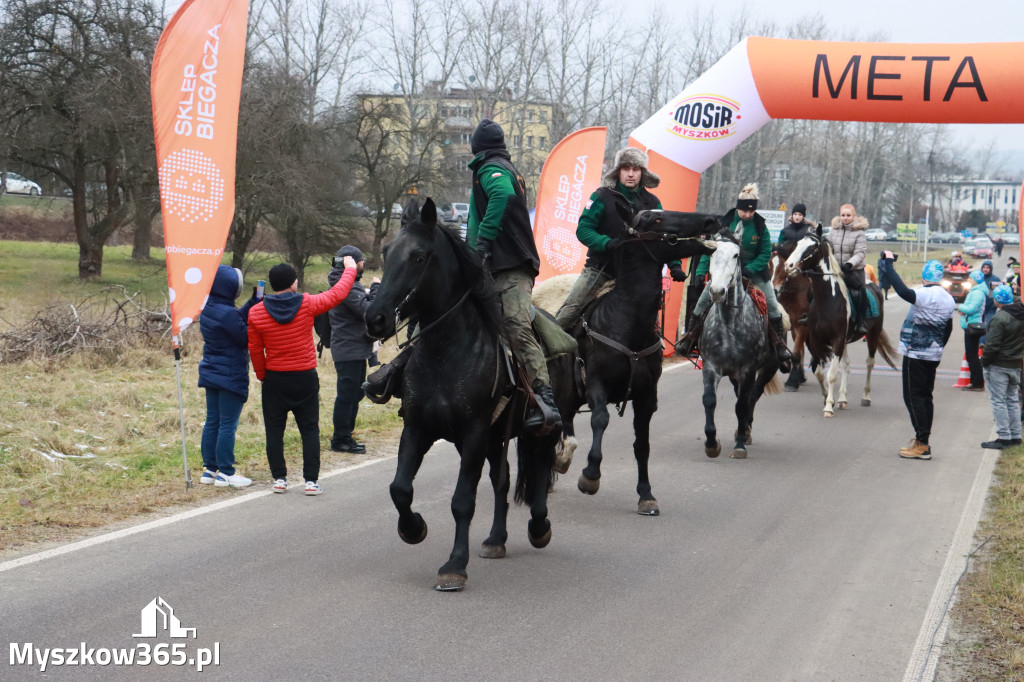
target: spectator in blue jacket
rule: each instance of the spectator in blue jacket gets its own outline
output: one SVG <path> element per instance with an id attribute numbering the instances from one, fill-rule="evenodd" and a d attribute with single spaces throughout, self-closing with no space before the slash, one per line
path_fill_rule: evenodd
<path id="1" fill-rule="evenodd" d="M 963 302 L 957 308 L 961 314 L 960 325 L 964 333 L 965 357 L 969 367 L 971 376 L 970 383 L 964 390 L 973 391 L 981 391 L 985 389 L 983 372 L 978 350 L 980 340 L 984 334 L 971 325 L 983 324 L 983 316 L 986 300 L 990 295 L 983 273 L 979 270 L 971 272 L 970 277 L 974 284 Z"/>
<path id="2" fill-rule="evenodd" d="M 373 341 L 367 334 L 365 313 L 372 301 L 379 285 L 379 279 L 374 277 L 368 292 L 359 280 L 364 270 L 365 261 L 361 252 L 356 246 L 346 245 L 337 251 L 337 260 L 345 256 L 350 256 L 356 261 L 357 277 L 347 297 L 328 312 L 331 328 L 331 352 L 337 375 L 337 391 L 333 414 L 333 435 L 330 442 L 330 450 L 358 454 L 366 453 L 365 444 L 354 439 L 353 432 L 360 402 L 364 395 L 362 385 L 366 377 L 367 362 L 373 354 Z M 344 267 L 335 267 L 328 273 L 328 282 L 332 286 L 339 280 L 344 271 Z"/>
<path id="3" fill-rule="evenodd" d="M 986 301 L 983 322 L 987 325 L 995 315 L 997 311 L 995 303 L 992 297 L 992 292 L 1003 282 L 994 273 L 992 260 L 985 260 L 982 264 L 980 270 L 983 274 L 986 286 Z"/>
<path id="4" fill-rule="evenodd" d="M 248 311 L 257 301 L 255 295 L 240 309 L 235 308 L 234 302 L 243 291 L 243 275 L 241 271 L 226 265 L 219 265 L 207 302 L 200 316 L 200 328 L 204 341 L 203 356 L 198 369 L 198 386 L 206 389 L 207 411 L 200 444 L 205 468 L 199 482 L 220 487 L 247 487 L 252 481 L 236 472 L 234 451 L 235 437 L 242 406 L 247 401 L 249 362 L 247 328 Z"/>

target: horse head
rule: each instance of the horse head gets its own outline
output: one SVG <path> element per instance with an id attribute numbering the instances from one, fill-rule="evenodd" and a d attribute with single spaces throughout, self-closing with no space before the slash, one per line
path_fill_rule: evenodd
<path id="1" fill-rule="evenodd" d="M 710 297 L 714 303 L 722 303 L 725 299 L 728 292 L 740 283 L 742 267 L 740 259 L 740 246 L 738 241 L 730 234 L 723 232 L 718 235 L 717 241 L 717 247 L 711 255 L 709 267 L 710 282 L 708 285 Z"/>
<path id="2" fill-rule="evenodd" d="M 785 273 L 790 274 L 800 270 L 807 269 L 816 261 L 821 261 L 828 253 L 822 254 L 822 249 L 828 249 L 822 236 L 822 228 L 820 223 L 813 233 L 809 233 L 798 241 L 785 262 Z"/>
<path id="3" fill-rule="evenodd" d="M 408 204 L 402 216 L 402 227 L 393 241 L 388 244 L 384 251 L 384 267 L 380 285 L 373 301 L 365 313 L 368 335 L 380 339 L 389 337 L 395 333 L 398 321 L 409 316 L 419 301 L 429 297 L 432 292 L 426 291 L 437 278 L 426 276 L 434 264 L 441 229 L 438 225 L 438 214 L 434 202 L 428 198 L 421 210 L 417 211 L 413 201 Z"/>

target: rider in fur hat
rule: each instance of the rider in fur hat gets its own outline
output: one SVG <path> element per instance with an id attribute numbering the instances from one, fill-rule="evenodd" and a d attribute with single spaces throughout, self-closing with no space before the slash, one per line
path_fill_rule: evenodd
<path id="1" fill-rule="evenodd" d="M 660 185 L 660 178 L 648 168 L 648 155 L 638 148 L 626 147 L 616 153 L 613 165 L 602 178 L 602 186 L 592 194 L 577 224 L 577 239 L 589 249 L 584 268 L 555 318 L 563 328 L 568 330 L 576 324 L 583 309 L 603 285 L 616 278 L 613 252 L 623 244 L 627 236 L 626 226 L 614 207 L 617 202 L 636 211 L 662 208 L 660 201 L 650 190 Z M 674 280 L 683 281 L 686 277 L 679 260 L 668 263 Z"/>

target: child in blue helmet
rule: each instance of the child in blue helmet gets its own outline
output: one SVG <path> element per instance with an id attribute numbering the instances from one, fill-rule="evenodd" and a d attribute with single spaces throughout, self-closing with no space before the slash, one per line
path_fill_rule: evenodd
<path id="1" fill-rule="evenodd" d="M 1012 289 L 1006 284 L 995 287 L 992 297 L 998 311 L 990 322 L 981 362 L 983 366 L 993 412 L 997 436 L 996 440 L 982 443 L 982 448 L 1001 449 L 1021 444 L 1021 412 L 1019 392 L 1022 378 L 1022 364 L 1024 360 L 1024 304 L 1014 301 Z"/>
<path id="2" fill-rule="evenodd" d="M 944 266 L 937 260 L 927 261 L 922 271 L 923 286 L 912 290 L 905 285 L 893 266 L 894 254 L 890 251 L 883 251 L 881 264 L 896 293 L 911 304 L 900 333 L 899 352 L 903 357 L 902 372 L 903 396 L 916 434 L 908 446 L 898 452 L 901 458 L 930 460 L 932 456 L 929 440 L 934 413 L 933 394 L 935 377 L 944 347 L 952 333 L 952 318 L 956 305 L 951 295 L 941 285 Z"/>
<path id="3" fill-rule="evenodd" d="M 957 309 L 961 313 L 960 326 L 964 332 L 965 352 L 966 361 L 970 369 L 970 384 L 962 389 L 968 391 L 981 391 L 985 389 L 982 368 L 978 351 L 980 341 L 985 332 L 979 330 L 977 325 L 984 325 L 983 319 L 986 301 L 990 294 L 983 272 L 979 270 L 971 273 L 970 278 L 974 283 L 963 303 L 959 305 Z"/>

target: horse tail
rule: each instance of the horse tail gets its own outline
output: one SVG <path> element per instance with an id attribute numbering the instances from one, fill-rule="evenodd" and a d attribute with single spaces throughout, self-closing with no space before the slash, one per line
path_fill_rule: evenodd
<path id="1" fill-rule="evenodd" d="M 517 477 L 514 495 L 514 499 L 517 504 L 523 504 L 532 505 L 538 490 L 548 490 L 553 483 L 554 469 L 554 446 L 555 440 L 553 436 L 537 437 L 522 434 L 517 440 Z M 538 487 L 543 484 L 543 488 Z"/>
<path id="2" fill-rule="evenodd" d="M 895 362 L 897 354 L 897 352 L 885 331 L 882 330 L 878 338 L 877 349 L 890 367 L 897 369 Z"/>

